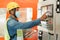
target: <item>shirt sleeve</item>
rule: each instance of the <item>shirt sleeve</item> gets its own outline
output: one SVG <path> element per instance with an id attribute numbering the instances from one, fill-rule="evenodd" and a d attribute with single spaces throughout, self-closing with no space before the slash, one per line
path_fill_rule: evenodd
<path id="1" fill-rule="evenodd" d="M 40 24 L 40 19 L 38 19 L 36 20 L 24 23 L 18 22 L 16 20 L 12 20 L 8 21 L 8 24 L 11 28 L 13 25 L 15 29 L 25 29 L 32 28 L 32 27 L 37 25 Z"/>

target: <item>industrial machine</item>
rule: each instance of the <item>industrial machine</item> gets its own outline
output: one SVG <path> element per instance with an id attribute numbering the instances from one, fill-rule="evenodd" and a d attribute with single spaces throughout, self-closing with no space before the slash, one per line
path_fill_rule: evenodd
<path id="1" fill-rule="evenodd" d="M 58 20 L 57 19 L 58 14 L 56 14 L 56 2 L 57 0 L 39 0 L 39 2 L 38 2 L 38 9 L 37 10 L 38 10 L 38 15 L 37 15 L 38 17 L 37 18 L 41 17 L 43 14 L 46 13 L 46 15 L 48 15 L 47 18 L 44 21 L 41 21 L 41 24 L 38 26 L 38 37 L 39 37 L 39 40 L 58 40 L 59 38 L 58 36 L 59 34 L 58 34 L 59 33 L 57 28 L 58 28 L 58 25 L 57 22 Z M 41 32 L 42 34 L 40 34 Z M 40 15 L 40 16 L 39 16 Z M 56 20 L 57 20 L 57 21 Z M 57 31 L 57 32 L 56 31 Z M 41 39 L 42 38 L 42 39 Z"/>

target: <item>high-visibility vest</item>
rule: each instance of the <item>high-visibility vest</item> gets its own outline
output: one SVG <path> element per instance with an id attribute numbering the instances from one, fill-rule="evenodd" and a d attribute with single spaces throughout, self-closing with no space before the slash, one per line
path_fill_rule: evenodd
<path id="1" fill-rule="evenodd" d="M 10 38 L 7 27 L 7 22 L 9 19 L 9 17 L 5 23 L 5 30 L 4 28 L 5 36 L 5 40 L 9 40 Z"/>
<path id="2" fill-rule="evenodd" d="M 17 40 L 20 40 L 18 39 L 23 40 L 23 30 L 22 29 L 18 29 L 17 32 Z M 11 18 L 8 18 L 5 25 L 5 40 L 9 40 L 10 38 L 7 27 L 7 21 Z"/>

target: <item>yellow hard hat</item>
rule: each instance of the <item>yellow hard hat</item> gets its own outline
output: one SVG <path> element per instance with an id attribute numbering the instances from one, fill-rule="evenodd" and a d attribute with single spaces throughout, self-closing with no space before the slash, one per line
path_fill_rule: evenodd
<path id="1" fill-rule="evenodd" d="M 19 5 L 15 2 L 10 2 L 9 4 L 8 2 L 7 9 L 8 11 L 15 8 L 19 7 Z"/>

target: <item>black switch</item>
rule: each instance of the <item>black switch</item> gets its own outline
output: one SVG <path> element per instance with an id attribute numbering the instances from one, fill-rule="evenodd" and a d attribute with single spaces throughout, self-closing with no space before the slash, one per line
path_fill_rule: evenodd
<path id="1" fill-rule="evenodd" d="M 60 0 L 57 0 L 56 3 L 56 12 L 59 13 L 60 13 Z"/>

